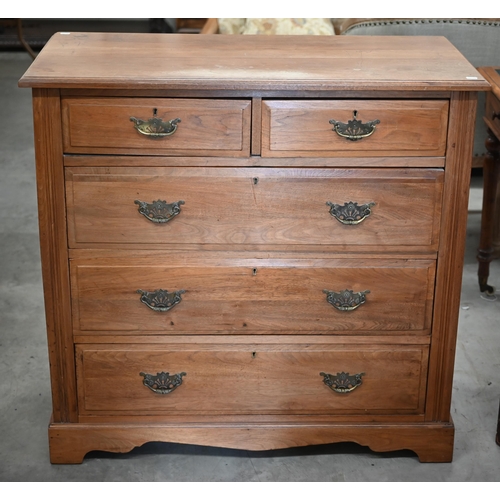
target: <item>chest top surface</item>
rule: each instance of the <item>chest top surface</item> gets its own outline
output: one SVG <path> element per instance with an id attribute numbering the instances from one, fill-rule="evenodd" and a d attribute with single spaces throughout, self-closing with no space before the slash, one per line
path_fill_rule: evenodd
<path id="1" fill-rule="evenodd" d="M 489 84 L 445 37 L 347 36 L 260 36 L 164 34 L 72 33 L 55 33 L 18 84 L 22 87 L 126 89 L 130 88 L 224 90 L 268 89 L 295 90 L 455 90 L 488 90 Z"/>

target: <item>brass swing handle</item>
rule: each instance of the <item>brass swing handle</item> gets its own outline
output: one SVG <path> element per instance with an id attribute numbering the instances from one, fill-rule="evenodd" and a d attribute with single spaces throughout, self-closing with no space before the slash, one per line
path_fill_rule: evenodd
<path id="1" fill-rule="evenodd" d="M 177 131 L 177 124 L 181 122 L 180 118 L 176 118 L 168 121 L 164 121 L 156 116 L 156 108 L 154 111 L 153 117 L 148 120 L 144 120 L 130 116 L 130 121 L 134 122 L 134 128 L 140 133 L 152 139 L 157 139 L 172 135 Z"/>
<path id="2" fill-rule="evenodd" d="M 137 293 L 141 294 L 140 301 L 155 312 L 167 312 L 180 303 L 182 299 L 181 295 L 185 293 L 185 290 L 179 290 L 171 292 L 167 290 L 159 289 L 153 292 L 145 291 L 138 289 Z"/>
<path id="3" fill-rule="evenodd" d="M 377 119 L 363 124 L 357 117 L 358 110 L 353 110 L 353 119 L 348 121 L 347 124 L 333 119 L 328 122 L 334 126 L 333 129 L 339 136 L 352 141 L 358 141 L 371 135 L 375 132 L 376 126 L 381 121 Z"/>
<path id="4" fill-rule="evenodd" d="M 148 374 L 141 371 L 139 375 L 143 377 L 143 384 L 152 391 L 158 394 L 169 394 L 182 384 L 182 377 L 188 375 L 184 372 L 179 373 L 171 375 L 167 372 L 159 372 L 155 375 Z"/>
<path id="5" fill-rule="evenodd" d="M 329 388 L 338 393 L 346 393 L 351 392 L 362 384 L 362 377 L 366 373 L 362 373 L 351 375 L 345 372 L 340 372 L 335 375 L 327 374 L 329 373 L 320 372 L 320 376 L 324 377 L 323 381 Z"/>
<path id="6" fill-rule="evenodd" d="M 325 205 L 330 206 L 329 212 L 336 220 L 345 225 L 357 225 L 367 218 L 371 213 L 371 207 L 375 206 L 376 202 L 370 202 L 359 206 L 358 203 L 350 201 L 342 205 L 333 203 L 328 201 Z"/>
<path id="7" fill-rule="evenodd" d="M 139 206 L 138 212 L 149 220 L 155 223 L 159 223 L 159 224 L 168 222 L 173 218 L 178 215 L 181 211 L 180 205 L 184 205 L 186 203 L 182 200 L 171 203 L 167 203 L 166 200 L 158 200 L 151 203 L 144 202 L 139 200 L 135 200 L 134 203 Z"/>
<path id="8" fill-rule="evenodd" d="M 352 311 L 356 309 L 362 305 L 366 302 L 366 294 L 370 293 L 370 290 L 366 290 L 362 292 L 354 292 L 351 290 L 346 289 L 339 292 L 332 291 L 328 290 L 322 290 L 327 295 L 326 300 L 330 304 L 335 308 L 340 311 Z"/>

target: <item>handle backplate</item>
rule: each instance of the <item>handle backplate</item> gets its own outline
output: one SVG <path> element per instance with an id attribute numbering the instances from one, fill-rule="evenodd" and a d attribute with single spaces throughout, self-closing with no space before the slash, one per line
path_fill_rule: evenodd
<path id="1" fill-rule="evenodd" d="M 340 311 L 352 311 L 356 309 L 366 302 L 366 294 L 370 293 L 370 290 L 366 290 L 361 292 L 355 292 L 351 290 L 346 289 L 339 292 L 332 291 L 328 290 L 322 290 L 327 296 L 326 298 L 327 302 Z"/>
<path id="2" fill-rule="evenodd" d="M 157 200 L 150 203 L 144 202 L 139 200 L 135 200 L 134 203 L 139 206 L 138 212 L 152 222 L 160 224 L 168 222 L 180 213 L 181 211 L 180 205 L 186 204 L 183 200 L 171 203 L 167 203 L 166 200 Z"/>
<path id="3" fill-rule="evenodd" d="M 351 141 L 357 141 L 372 135 L 375 131 L 376 125 L 380 123 L 380 120 L 376 119 L 365 123 L 357 119 L 358 110 L 353 110 L 353 119 L 345 123 L 333 119 L 328 122 L 334 126 L 333 129 L 339 136 Z"/>
<path id="4" fill-rule="evenodd" d="M 175 133 L 177 129 L 177 124 L 181 122 L 180 118 L 176 118 L 168 121 L 164 121 L 156 116 L 157 109 L 154 109 L 153 113 L 153 117 L 148 120 L 144 120 L 134 117 L 130 117 L 130 121 L 134 122 L 134 128 L 141 134 L 153 139 L 160 139 L 171 135 Z"/>
<path id="5" fill-rule="evenodd" d="M 169 394 L 182 384 L 182 377 L 188 375 L 184 372 L 179 373 L 171 375 L 167 372 L 159 372 L 155 375 L 140 372 L 140 376 L 144 377 L 143 384 L 152 391 L 158 394 Z"/>
<path id="6" fill-rule="evenodd" d="M 333 203 L 328 201 L 325 205 L 330 206 L 329 214 L 344 225 L 357 225 L 367 218 L 371 213 L 371 207 L 375 206 L 375 202 L 370 202 L 359 206 L 357 202 L 350 201 L 342 205 Z"/>
<path id="7" fill-rule="evenodd" d="M 339 372 L 335 375 L 327 374 L 329 373 L 320 372 L 320 376 L 324 377 L 323 381 L 325 385 L 326 385 L 335 392 L 340 393 L 347 393 L 351 392 L 362 384 L 362 377 L 366 373 L 362 373 L 351 375 L 346 372 Z"/>
<path id="8" fill-rule="evenodd" d="M 159 312 L 167 312 L 180 303 L 182 299 L 181 294 L 185 294 L 185 290 L 179 290 L 171 292 L 167 290 L 159 289 L 153 292 L 145 291 L 138 289 L 137 293 L 141 294 L 140 301 L 153 310 Z"/>

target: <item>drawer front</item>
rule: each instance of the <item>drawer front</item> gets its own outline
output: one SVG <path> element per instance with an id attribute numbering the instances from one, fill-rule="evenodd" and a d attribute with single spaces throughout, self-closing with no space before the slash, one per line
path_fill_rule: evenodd
<path id="1" fill-rule="evenodd" d="M 264 101 L 262 111 L 262 157 L 323 156 L 327 157 L 342 156 L 441 156 L 445 154 L 448 114 L 448 101 L 444 100 L 421 101 L 417 100 L 402 101 L 394 100 L 339 100 L 335 101 Z"/>
<path id="2" fill-rule="evenodd" d="M 154 257 L 130 256 L 130 258 L 74 259 L 71 263 L 71 276 L 74 328 L 76 333 L 95 332 L 104 335 L 119 331 L 130 335 L 138 332 L 179 333 L 207 333 L 211 332 L 260 334 L 267 331 L 285 333 L 334 333 L 359 332 L 391 334 L 409 333 L 428 334 L 430 330 L 435 268 L 434 260 L 349 259 L 272 259 L 226 258 L 223 251 L 218 255 L 197 254 L 185 255 L 159 253 Z"/>
<path id="3" fill-rule="evenodd" d="M 418 414 L 423 413 L 428 352 L 427 345 L 338 346 L 324 345 L 293 346 L 264 345 L 239 345 L 232 348 L 225 345 L 206 345 L 201 349 L 186 345 L 167 347 L 151 345 L 89 345 L 77 345 L 77 371 L 80 414 L 104 413 L 155 414 L 250 414 L 374 414 L 388 412 L 395 413 Z"/>
<path id="4" fill-rule="evenodd" d="M 306 169 L 168 168 L 145 168 L 68 168 L 66 172 L 69 239 L 71 247 L 88 247 L 94 244 L 164 244 L 168 243 L 228 245 L 253 244 L 321 245 L 363 249 L 369 244 L 381 248 L 395 246 L 431 250 L 437 249 L 444 171 L 437 169 Z"/>
<path id="5" fill-rule="evenodd" d="M 67 98 L 62 100 L 64 150 L 68 153 L 119 154 L 178 155 L 202 156 L 249 156 L 251 103 L 247 100 L 166 99 L 136 98 Z M 155 123 L 148 122 L 153 118 L 157 119 Z M 169 123 L 179 118 L 179 123 Z"/>

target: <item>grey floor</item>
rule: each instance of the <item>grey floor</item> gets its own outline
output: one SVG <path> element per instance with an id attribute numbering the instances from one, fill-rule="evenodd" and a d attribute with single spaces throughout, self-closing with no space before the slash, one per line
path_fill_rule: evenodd
<path id="1" fill-rule="evenodd" d="M 472 191 L 469 218 L 452 411 L 456 429 L 454 460 L 448 464 L 421 464 L 413 452 L 373 453 L 367 448 L 350 443 L 258 453 L 194 446 L 150 443 L 123 455 L 95 452 L 88 454 L 82 465 L 51 465 L 49 461 L 47 431 L 51 408 L 47 351 L 39 258 L 31 101 L 30 90 L 17 88 L 17 82 L 31 61 L 26 53 L 0 52 L 0 176 L 0 481 L 30 482 L 65 481 L 175 481 L 209 482 L 222 481 L 303 482 L 458 481 L 488 482 L 500 480 L 500 447 L 494 443 L 500 394 L 500 300 L 488 301 L 480 296 L 477 285 L 475 252 L 479 234 L 481 188 L 476 186 Z M 491 265 L 491 284 L 500 286 L 500 261 Z"/>

